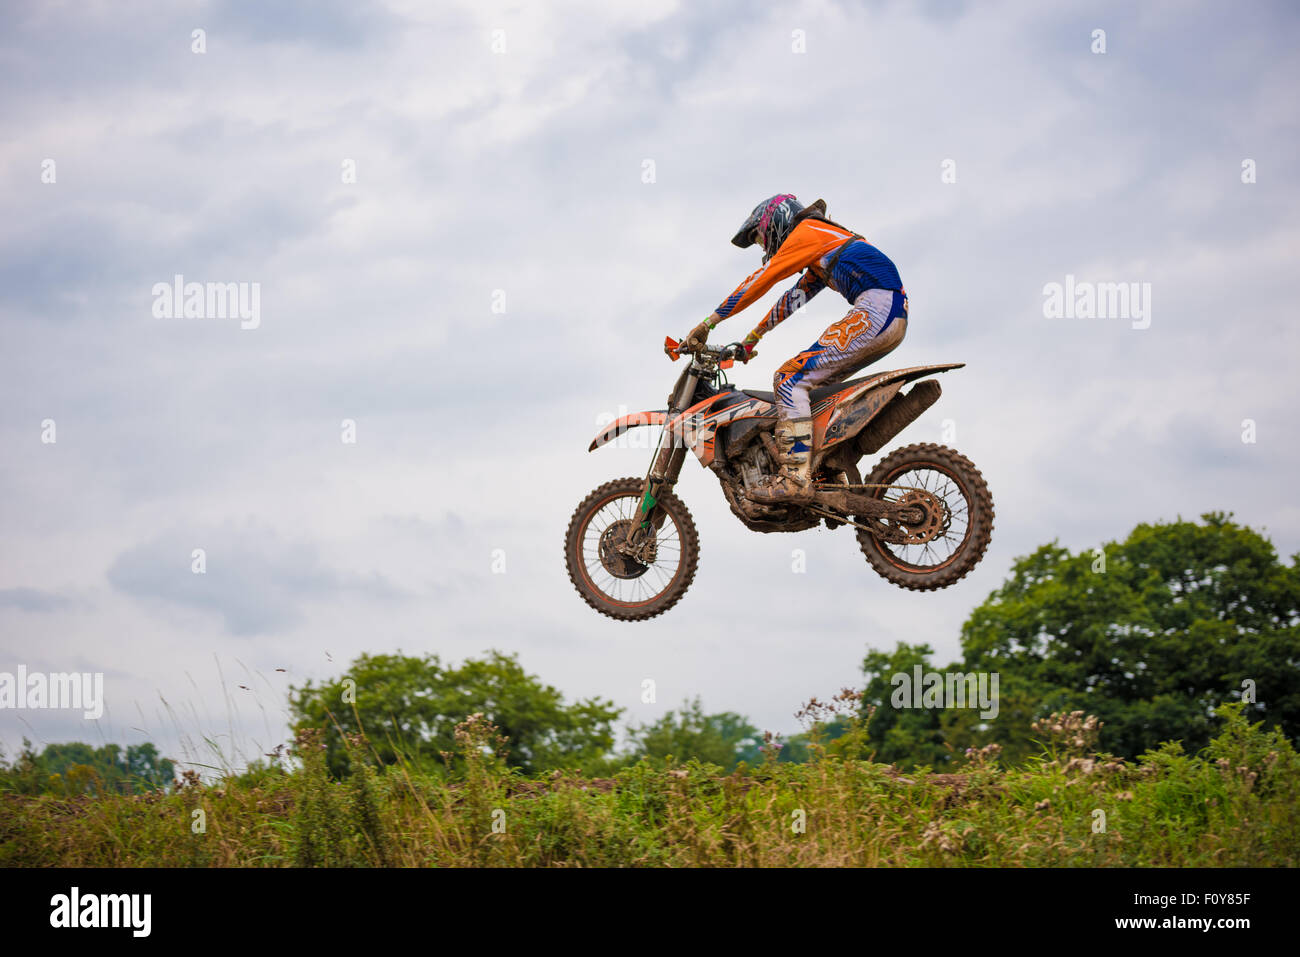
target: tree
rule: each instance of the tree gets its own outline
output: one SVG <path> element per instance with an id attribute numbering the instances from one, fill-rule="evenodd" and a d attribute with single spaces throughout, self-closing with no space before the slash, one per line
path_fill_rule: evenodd
<path id="1" fill-rule="evenodd" d="M 454 750 L 454 727 L 473 713 L 482 713 L 507 738 L 508 764 L 530 774 L 549 769 L 599 767 L 614 743 L 613 722 L 623 713 L 610 702 L 592 698 L 566 705 L 560 692 L 525 672 L 515 656 L 493 651 L 481 660 L 469 659 L 457 668 L 445 667 L 436 655 L 415 657 L 398 654 L 362 655 L 353 662 L 346 675 L 319 686 L 310 683 L 290 691 L 295 728 L 324 728 L 328 766 L 335 775 L 347 775 L 350 766 L 342 736 L 364 731 L 380 762 L 395 763 L 400 755 L 425 765 Z"/>
<path id="2" fill-rule="evenodd" d="M 866 683 L 863 695 L 863 707 L 875 708 L 868 727 L 868 740 L 875 749 L 875 759 L 885 763 L 896 763 L 908 766 L 927 765 L 937 767 L 950 761 L 951 751 L 945 747 L 939 712 L 921 709 L 897 709 L 891 706 L 892 687 L 890 679 L 895 674 L 910 674 L 918 663 L 927 671 L 932 670 L 929 660 L 934 651 L 928 644 L 910 645 L 900 641 L 892 653 L 872 651 L 867 654 L 862 665 Z"/>
<path id="3" fill-rule="evenodd" d="M 174 778 L 175 766 L 172 760 L 161 758 L 152 742 L 129 746 L 124 750 L 117 744 L 107 744 L 99 748 L 80 742 L 47 745 L 40 754 L 33 752 L 29 741 L 24 739 L 23 750 L 12 767 L 4 768 L 4 778 L 9 785 L 24 793 L 99 793 L 109 791 L 120 793 L 140 793 L 168 786 Z"/>
<path id="4" fill-rule="evenodd" d="M 761 734 L 744 716 L 731 712 L 705 715 L 698 697 L 693 700 L 686 700 L 679 711 L 669 711 L 655 723 L 628 729 L 631 761 L 647 757 L 662 761 L 671 756 L 679 761 L 695 760 L 720 766 L 729 773 L 743 760 L 752 764 L 761 760 L 758 750 Z"/>
<path id="5" fill-rule="evenodd" d="M 777 755 L 777 761 L 784 763 L 808 763 L 812 758 L 812 748 L 814 744 L 822 746 L 829 753 L 835 754 L 847 740 L 846 736 L 852 727 L 851 717 L 846 715 L 838 715 L 827 721 L 817 721 L 808 730 L 793 734 L 781 742 L 781 747 Z"/>
<path id="6" fill-rule="evenodd" d="M 912 763 L 935 763 L 934 734 L 939 733 L 955 751 L 996 740 L 1008 761 L 1023 758 L 1035 749 L 1029 723 L 1054 711 L 1080 709 L 1102 718 L 1101 748 L 1130 759 L 1165 740 L 1181 740 L 1189 751 L 1205 746 L 1220 724 L 1213 711 L 1220 704 L 1247 698 L 1247 715 L 1296 739 L 1300 727 L 1300 555 L 1284 565 L 1267 539 L 1220 513 L 1208 513 L 1198 523 L 1183 521 L 1140 525 L 1123 541 L 1073 555 L 1053 542 L 1016 561 L 1006 582 L 972 613 L 962 629 L 963 661 L 949 668 L 1000 674 L 999 717 L 985 723 L 972 709 L 900 714 L 883 707 L 873 719 L 872 738 L 896 747 L 882 747 L 883 758 L 896 761 L 911 748 Z M 863 663 L 871 683 L 886 670 L 923 662 L 930 649 L 901 645 L 892 657 L 872 652 Z"/>

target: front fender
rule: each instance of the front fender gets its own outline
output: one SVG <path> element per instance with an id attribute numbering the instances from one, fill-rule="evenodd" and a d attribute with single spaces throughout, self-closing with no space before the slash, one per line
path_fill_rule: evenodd
<path id="1" fill-rule="evenodd" d="M 635 427 L 651 425 L 663 425 L 667 418 L 667 410 L 656 410 L 633 413 L 617 418 L 607 426 L 594 438 L 589 446 L 589 452 L 611 441 L 618 436 Z"/>

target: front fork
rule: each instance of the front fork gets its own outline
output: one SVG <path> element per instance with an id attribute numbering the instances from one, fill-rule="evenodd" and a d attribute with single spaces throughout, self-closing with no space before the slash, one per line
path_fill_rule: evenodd
<path id="1" fill-rule="evenodd" d="M 666 512 L 658 505 L 662 495 L 674 486 L 683 466 L 686 450 L 685 442 L 670 433 L 667 426 L 689 403 L 697 382 L 697 376 L 693 373 L 684 375 L 671 399 L 665 427 L 660 436 L 650 468 L 645 479 L 636 517 L 629 527 L 624 541 L 616 545 L 617 550 L 646 564 L 655 562 L 657 547 L 657 534 L 666 517 Z"/>
<path id="2" fill-rule="evenodd" d="M 665 430 L 660 437 L 652 465 L 645 479 L 637 514 L 629 527 L 625 540 L 616 546 L 619 551 L 645 564 L 651 564 L 656 560 L 657 534 L 667 515 L 659 504 L 662 495 L 675 485 L 684 462 L 686 447 Z"/>

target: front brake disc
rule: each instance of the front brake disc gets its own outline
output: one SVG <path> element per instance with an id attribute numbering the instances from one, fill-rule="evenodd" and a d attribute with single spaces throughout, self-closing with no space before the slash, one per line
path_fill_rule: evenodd
<path id="1" fill-rule="evenodd" d="M 619 579 L 635 579 L 645 574 L 649 566 L 620 550 L 619 545 L 625 543 L 627 534 L 634 522 L 630 519 L 621 519 L 611 523 L 601 534 L 598 545 L 599 556 L 603 568 L 610 574 Z"/>

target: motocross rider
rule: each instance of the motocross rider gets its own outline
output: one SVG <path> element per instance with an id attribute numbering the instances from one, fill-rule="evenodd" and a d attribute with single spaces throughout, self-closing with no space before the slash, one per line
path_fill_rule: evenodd
<path id="1" fill-rule="evenodd" d="M 780 280 L 803 270 L 803 276 L 780 297 L 763 319 L 743 340 L 747 361 L 755 355 L 758 341 L 825 287 L 840 293 L 852 304 L 850 312 L 825 330 L 816 342 L 778 367 L 773 382 L 778 410 L 775 437 L 782 456 L 779 472 L 748 492 L 750 499 L 765 504 L 812 502 L 811 462 L 814 441 L 809 392 L 814 388 L 844 380 L 897 347 L 906 333 L 908 303 L 901 279 L 893 262 L 863 237 L 828 219 L 823 199 L 805 207 L 791 194 L 777 194 L 757 204 L 730 242 L 743 249 L 757 243 L 764 249 L 763 265 L 743 281 L 727 299 L 686 338 L 687 349 L 703 347 L 710 331 L 725 319 L 753 304 Z"/>

